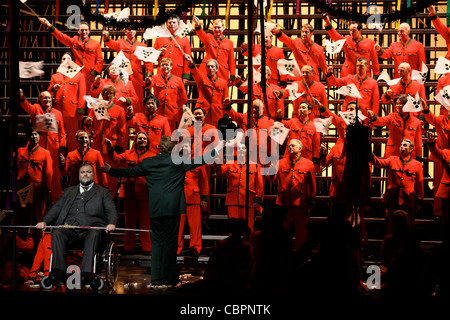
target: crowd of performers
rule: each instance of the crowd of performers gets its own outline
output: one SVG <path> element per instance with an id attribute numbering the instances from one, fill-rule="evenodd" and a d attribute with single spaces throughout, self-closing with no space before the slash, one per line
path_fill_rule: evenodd
<path id="1" fill-rule="evenodd" d="M 63 194 L 61 176 L 68 176 L 69 185 L 78 184 L 78 169 L 85 161 L 95 167 L 95 182 L 109 189 L 113 196 L 119 191 L 118 179 L 102 173 L 98 168 L 108 163 L 113 167 L 131 167 L 159 153 L 158 144 L 162 136 L 169 135 L 179 127 L 188 101 L 186 89 L 189 80 L 194 80 L 195 102 L 190 108 L 198 126 L 192 125 L 185 130 L 193 137 L 200 130 L 203 138 L 184 145 L 183 150 L 194 153 L 219 139 L 219 124 L 225 119 L 230 119 L 242 130 L 254 129 L 267 135 L 278 121 L 290 130 L 276 169 L 269 175 L 262 175 L 260 169 L 266 165 L 260 160 L 246 166 L 246 143 L 238 143 L 235 152 L 236 162 L 203 166 L 188 172 L 185 180 L 186 212 L 180 212 L 179 253 L 183 250 L 183 230 L 187 221 L 191 235 L 189 247 L 197 256 L 201 251 L 201 211 L 208 210 L 211 174 L 226 178 L 228 184 L 225 202 L 229 218 L 243 218 L 245 214 L 246 169 L 250 172 L 249 226 L 252 232 L 255 214 L 261 211 L 265 179 L 278 185 L 276 204 L 287 208 L 285 228 L 295 227 L 295 249 L 299 249 L 307 237 L 308 212 L 316 202 L 316 177 L 324 167 L 333 166 L 329 194 L 332 204 L 339 203 L 346 156 L 345 137 L 347 124 L 337 111 L 355 111 L 356 106 L 365 117 L 363 126 L 388 128 L 389 137 L 384 154 L 372 154 L 370 164 L 387 170 L 387 186 L 384 198 L 388 215 L 398 209 L 406 210 L 413 225 L 416 204 L 423 200 L 424 190 L 422 158 L 424 137 L 428 135 L 430 158 L 434 163 L 434 213 L 447 223 L 449 216 L 450 160 L 449 141 L 450 119 L 447 109 L 443 106 L 434 114 L 428 106 L 424 85 L 410 77 L 413 70 L 421 71 L 422 63 L 427 63 L 423 44 L 410 38 L 410 26 L 406 23 L 399 24 L 397 41 L 382 49 L 373 39 L 364 36 L 362 24 L 350 21 L 348 30 L 336 30 L 329 17 L 324 17 L 325 27 L 332 41 L 345 39 L 343 50 L 346 59 L 339 70 L 333 69 L 323 47 L 314 42 L 314 29 L 309 23 L 300 27 L 298 37 L 292 38 L 276 26 L 251 48 L 245 43 L 234 43 L 224 35 L 224 22 L 218 19 L 213 22 L 212 32 L 205 31 L 199 18 L 193 16 L 192 23 L 204 51 L 204 59 L 197 65 L 192 57 L 189 38 L 176 35 L 181 20 L 175 16 L 166 21 L 166 27 L 174 36 L 157 38 L 152 46 L 161 52 L 156 64 L 140 61 L 134 53 L 137 47 L 148 45 L 139 41 L 136 30 L 126 29 L 123 37 L 113 39 L 107 30 L 102 33 L 104 45 L 118 52 L 122 51 L 130 61 L 133 73 L 127 82 L 120 75 L 119 65 L 110 64 L 105 68 L 101 44 L 90 36 L 90 23 L 81 22 L 77 35 L 70 37 L 60 31 L 45 18 L 39 20 L 52 36 L 69 48 L 60 61 L 72 60 L 84 68 L 72 79 L 59 73 L 52 74 L 48 90 L 40 93 L 37 104 L 31 104 L 21 90 L 20 105 L 30 116 L 33 127 L 39 114 L 53 113 L 57 122 L 57 130 L 49 132 L 28 131 L 28 145 L 17 150 L 18 178 L 19 189 L 34 184 L 32 222 L 40 222 L 47 209 L 44 195 L 50 196 L 52 204 Z M 251 124 L 247 120 L 247 114 L 236 112 L 229 95 L 232 85 L 247 94 L 249 85 L 236 73 L 235 47 L 244 55 L 256 57 L 265 49 L 266 67 L 266 84 L 253 83 L 253 104 L 247 109 L 251 114 Z M 148 194 L 144 177 L 122 179 L 119 197 L 123 198 L 126 228 L 151 229 L 148 209 Z M 329 108 L 326 91 L 354 83 L 362 96 L 359 100 L 346 96 L 342 107 Z M 330 151 L 321 144 L 322 135 L 316 128 L 313 118 L 331 118 L 339 138 Z M 301 77 L 281 76 L 276 62 L 285 58 L 282 44 L 289 48 L 301 70 Z M 380 93 L 377 79 L 383 66 L 382 61 L 393 62 L 395 77 L 401 80 Z M 106 100 L 109 119 L 100 119 L 87 107 L 84 98 L 86 94 Z M 420 95 L 423 111 L 414 113 L 402 111 L 408 96 Z M 430 6 L 430 19 L 437 31 L 450 44 L 450 33 Z M 37 270 L 50 243 L 44 234 L 32 272 Z M 142 231 L 139 235 L 143 252 L 151 252 L 152 246 L 150 234 Z M 134 232 L 126 232 L 124 242 L 124 251 L 134 252 Z M 438 79 L 437 93 L 450 83 L 450 74 Z M 290 90 L 285 86 L 295 83 L 300 98 L 290 101 Z M 380 103 L 392 105 L 392 113 L 381 115 Z M 435 128 L 437 139 L 424 130 L 427 122 Z M 263 147 L 255 137 L 247 144 Z M 263 96 L 262 85 L 266 87 L 267 100 Z M 261 72 L 260 65 L 254 64 L 255 69 Z M 131 145 L 130 132 L 135 134 Z M 280 46 L 274 45 L 274 36 Z"/>

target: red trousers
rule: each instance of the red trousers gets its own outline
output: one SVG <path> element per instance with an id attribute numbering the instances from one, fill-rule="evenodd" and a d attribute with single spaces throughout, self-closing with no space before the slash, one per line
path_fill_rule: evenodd
<path id="1" fill-rule="evenodd" d="M 139 229 L 150 230 L 150 221 L 148 205 L 148 200 L 138 200 L 134 198 L 130 197 L 124 197 L 125 219 L 126 228 L 136 229 L 137 225 L 137 221 L 139 218 Z M 150 232 L 140 232 L 139 237 L 143 251 L 152 251 L 152 246 Z M 133 251 L 134 249 L 135 231 L 126 231 L 124 238 L 124 251 Z"/>
<path id="2" fill-rule="evenodd" d="M 295 241 L 294 250 L 298 250 L 303 244 L 307 238 L 307 228 L 308 216 L 307 209 L 296 206 L 289 206 L 288 209 L 285 221 L 284 222 L 284 226 L 286 230 L 290 231 L 292 224 L 294 227 L 295 233 Z"/>
<path id="3" fill-rule="evenodd" d="M 30 272 L 30 277 L 36 277 L 39 270 L 43 263 L 43 268 L 44 276 L 48 275 L 49 273 L 51 254 L 51 233 L 43 233 L 39 243 L 37 249 L 33 262 Z"/>
<path id="4" fill-rule="evenodd" d="M 201 224 L 201 209 L 200 205 L 195 204 L 193 205 L 186 205 L 186 213 L 180 215 L 180 219 L 178 239 L 178 247 L 177 254 L 180 254 L 183 248 L 183 235 L 184 225 L 187 217 L 189 227 L 190 237 L 190 248 L 200 255 L 200 252 L 202 247 Z"/>

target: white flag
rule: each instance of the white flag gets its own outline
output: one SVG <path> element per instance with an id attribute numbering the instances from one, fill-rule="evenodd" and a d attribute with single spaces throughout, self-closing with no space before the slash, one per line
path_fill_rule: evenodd
<path id="1" fill-rule="evenodd" d="M 437 74 L 446 74 L 450 72 L 450 60 L 449 60 L 442 56 L 439 56 L 438 60 L 435 66 L 434 73 Z"/>
<path id="2" fill-rule="evenodd" d="M 419 93 L 417 92 L 414 98 L 412 96 L 408 94 L 407 101 L 403 107 L 403 112 L 419 112 L 422 110 L 421 99 Z"/>
<path id="3" fill-rule="evenodd" d="M 19 77 L 22 78 L 32 78 L 37 76 L 41 76 L 45 74 L 44 70 L 43 72 L 43 67 L 44 61 L 33 62 L 31 61 L 19 61 Z"/>
<path id="4" fill-rule="evenodd" d="M 272 127 L 270 127 L 269 132 L 269 136 L 275 141 L 279 144 L 282 145 L 288 135 L 290 130 L 284 126 L 281 122 L 275 121 Z"/>
<path id="5" fill-rule="evenodd" d="M 257 84 L 257 83 L 261 82 L 261 73 L 254 69 L 253 70 L 253 84 Z M 241 86 L 248 86 L 248 77 L 247 80 L 243 82 Z M 247 75 L 248 73 L 248 67 L 247 70 Z"/>
<path id="6" fill-rule="evenodd" d="M 328 54 L 335 54 L 340 52 L 341 51 L 346 40 L 344 39 L 339 40 L 334 42 L 332 42 L 327 39 L 325 39 L 324 42 L 325 47 Z"/>
<path id="7" fill-rule="evenodd" d="M 253 58 L 253 65 L 261 65 L 262 63 L 261 57 L 262 58 L 260 54 L 259 54 L 254 57 Z"/>
<path id="8" fill-rule="evenodd" d="M 134 52 L 134 55 L 139 59 L 144 61 L 145 62 L 150 62 L 155 63 L 158 59 L 160 55 L 160 51 L 151 47 L 137 46 Z"/>
<path id="9" fill-rule="evenodd" d="M 44 113 L 46 114 L 42 114 L 36 115 L 35 119 L 35 123 L 36 129 L 39 132 L 50 132 L 57 133 L 58 131 L 57 123 L 56 118 L 54 113 Z"/>
<path id="10" fill-rule="evenodd" d="M 424 62 L 422 62 L 422 66 L 421 71 L 416 70 L 412 70 L 411 79 L 415 80 L 422 84 L 424 84 L 425 83 L 428 72 L 428 68 Z"/>
<path id="11" fill-rule="evenodd" d="M 336 91 L 336 92 L 346 96 L 348 96 L 361 99 L 362 97 L 355 84 L 353 83 L 350 84 L 342 87 L 341 87 L 337 90 Z"/>
<path id="12" fill-rule="evenodd" d="M 354 123 L 355 123 L 356 116 L 355 111 L 340 111 L 339 114 L 348 126 Z M 364 121 L 367 117 L 363 115 L 361 111 L 359 109 L 358 111 L 358 120 L 360 121 Z"/>
<path id="13" fill-rule="evenodd" d="M 63 63 L 62 62 L 56 71 L 70 78 L 73 78 L 84 66 L 81 67 L 71 60 L 68 60 Z"/>
<path id="14" fill-rule="evenodd" d="M 109 112 L 108 114 L 107 108 L 109 104 L 109 102 L 108 101 L 90 96 L 84 96 L 85 101 L 87 102 L 87 106 L 94 109 L 94 113 L 96 117 L 97 120 L 101 120 L 104 119 L 109 121 L 110 119 Z"/>
<path id="15" fill-rule="evenodd" d="M 117 54 L 117 55 L 111 62 L 111 64 L 113 64 L 117 66 L 120 71 L 124 71 L 129 75 L 133 74 L 130 61 L 128 58 L 126 58 L 122 50 Z"/>
<path id="16" fill-rule="evenodd" d="M 186 129 L 194 123 L 195 119 L 195 118 L 192 113 L 191 109 L 185 106 L 183 106 L 183 112 L 178 129 Z"/>
<path id="17" fill-rule="evenodd" d="M 102 15 L 104 16 L 104 17 L 109 19 L 110 18 L 115 19 L 118 21 L 125 21 L 129 19 L 130 11 L 130 9 L 129 8 L 125 8 L 119 12 L 115 12 Z"/>
<path id="18" fill-rule="evenodd" d="M 187 36 L 191 31 L 193 27 L 191 23 L 189 21 L 187 24 L 180 20 L 179 27 L 176 32 L 175 35 L 180 37 L 181 38 Z M 169 32 L 170 34 L 170 31 Z"/>
<path id="19" fill-rule="evenodd" d="M 265 34 L 272 31 L 277 25 L 274 23 L 266 21 L 265 23 L 264 21 L 264 28 Z M 261 28 L 260 24 L 258 19 L 258 21 L 257 26 L 254 32 L 256 34 L 261 34 Z"/>
<path id="20" fill-rule="evenodd" d="M 146 29 L 144 35 L 143 33 L 143 38 L 146 40 L 164 37 L 172 37 L 172 35 L 168 29 L 164 26 L 154 26 L 156 27 Z"/>
<path id="21" fill-rule="evenodd" d="M 331 116 L 327 118 L 323 118 L 317 117 L 313 119 L 315 127 L 317 132 L 320 132 L 326 135 L 328 134 L 328 130 L 330 125 L 332 121 L 332 117 Z"/>
<path id="22" fill-rule="evenodd" d="M 377 80 L 378 81 L 383 80 L 390 86 L 397 84 L 400 80 L 400 78 L 393 79 L 391 80 L 390 76 L 384 71 L 382 71 L 379 76 Z"/>
<path id="23" fill-rule="evenodd" d="M 449 85 L 440 90 L 435 96 L 435 100 L 438 102 L 448 110 L 450 110 L 450 85 Z"/>
<path id="24" fill-rule="evenodd" d="M 305 94 L 305 92 L 298 92 L 298 86 L 297 82 L 293 82 L 292 84 L 286 86 L 287 91 L 288 89 L 290 99 L 293 101 Z"/>
<path id="25" fill-rule="evenodd" d="M 293 60 L 292 60 L 281 59 L 277 61 L 277 68 L 279 71 L 281 75 L 290 75 L 294 77 L 299 77 L 303 76 L 298 65 L 295 59 Z"/>

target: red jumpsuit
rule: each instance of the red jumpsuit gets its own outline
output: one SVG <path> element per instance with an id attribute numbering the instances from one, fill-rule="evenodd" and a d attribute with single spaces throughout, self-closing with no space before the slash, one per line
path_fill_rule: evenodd
<path id="1" fill-rule="evenodd" d="M 342 78 L 350 74 L 356 74 L 356 64 L 358 59 L 362 57 L 366 58 L 369 62 L 373 76 L 377 76 L 380 74 L 380 70 L 377 53 L 374 49 L 375 41 L 372 39 L 364 37 L 357 41 L 353 40 L 351 36 L 344 36 L 340 35 L 330 24 L 325 26 L 325 28 L 333 41 L 337 41 L 342 39 L 346 40 L 343 47 L 343 51 L 345 55 L 345 60 L 340 73 L 340 77 Z"/>
<path id="2" fill-rule="evenodd" d="M 423 44 L 413 39 L 409 39 L 405 45 L 401 40 L 390 44 L 389 48 L 383 49 L 378 53 L 378 56 L 384 59 L 393 59 L 395 68 L 394 72 L 395 78 L 398 74 L 398 69 L 399 65 L 403 62 L 407 62 L 411 66 L 411 70 L 416 70 L 421 71 L 422 67 L 422 63 L 426 63 L 426 59 L 425 52 Z"/>
<path id="3" fill-rule="evenodd" d="M 340 87 L 351 84 L 351 83 L 355 84 L 362 97 L 361 99 L 358 99 L 348 96 L 345 97 L 344 103 L 345 107 L 350 101 L 357 101 L 359 105 L 359 109 L 367 118 L 367 110 L 372 110 L 377 116 L 379 112 L 379 108 L 380 98 L 379 93 L 378 82 L 367 75 L 363 79 L 357 74 L 353 75 L 349 75 L 345 77 L 341 78 L 336 78 L 332 73 L 329 77 L 327 74 L 327 80 L 328 84 L 338 87 Z"/>
<path id="4" fill-rule="evenodd" d="M 439 184 L 435 184 L 434 187 L 437 192 L 435 192 L 435 200 L 440 199 L 442 203 L 442 209 L 437 215 L 443 216 L 443 223 L 448 225 L 450 216 L 450 175 L 450 149 L 437 149 L 435 145 L 430 146 L 430 151 L 434 158 L 441 163 L 443 170 L 442 177 Z"/>
<path id="5" fill-rule="evenodd" d="M 83 73 L 79 72 L 72 78 L 70 78 L 58 72 L 52 75 L 50 84 L 48 90 L 53 96 L 53 107 L 62 112 L 65 131 L 67 135 L 67 146 L 68 152 L 77 149 L 77 143 L 75 135 L 77 130 L 81 128 L 81 120 L 85 112 L 85 104 L 84 97 L 86 94 L 86 81 Z M 62 85 L 55 93 L 51 89 L 54 84 Z"/>
<path id="6" fill-rule="evenodd" d="M 108 181 L 106 173 L 99 170 L 99 166 L 105 166 L 104 160 L 102 155 L 99 151 L 89 147 L 83 150 L 77 149 L 72 151 L 68 153 L 65 163 L 64 167 L 60 167 L 60 170 L 64 173 L 69 173 L 71 177 L 69 184 L 71 186 L 79 184 L 79 169 L 82 163 L 87 163 L 91 164 L 94 168 L 94 182 L 104 187 L 108 187 Z"/>
<path id="7" fill-rule="evenodd" d="M 122 51 L 126 58 L 130 59 L 131 66 L 133 73 L 129 76 L 132 83 L 137 96 L 137 101 L 133 105 L 136 112 L 143 112 L 144 110 L 143 104 L 144 96 L 144 78 L 153 74 L 153 63 L 149 62 L 144 62 L 136 57 L 134 54 L 134 52 L 138 46 L 147 47 L 147 45 L 143 43 L 136 40 L 131 43 L 128 39 L 122 39 L 114 40 L 109 38 L 103 43 L 110 48 L 118 52 Z M 142 66 L 146 67 L 145 68 L 145 73 L 144 75 Z"/>
<path id="8" fill-rule="evenodd" d="M 66 137 L 62 113 L 58 110 L 52 107 L 44 110 L 40 104 L 35 104 L 31 105 L 26 99 L 19 102 L 21 106 L 30 116 L 32 125 L 35 126 L 36 122 L 36 116 L 42 115 L 48 113 L 53 113 L 56 119 L 58 132 L 39 132 L 40 136 L 39 144 L 44 148 L 49 151 L 52 158 L 53 171 L 52 178 L 51 189 L 52 202 L 55 202 L 62 194 L 62 189 L 60 181 L 61 176 L 58 167 L 60 147 L 66 147 Z"/>
<path id="9" fill-rule="evenodd" d="M 304 40 L 299 37 L 295 39 L 293 39 L 286 34 L 280 30 L 275 36 L 283 43 L 291 49 L 294 56 L 300 69 L 305 65 L 309 65 L 313 67 L 314 71 L 314 80 L 320 82 L 320 78 L 319 67 L 324 75 L 327 69 L 327 61 L 324 52 L 323 47 L 311 40 L 310 43 L 306 43 Z"/>
<path id="10" fill-rule="evenodd" d="M 205 55 L 199 70 L 206 74 L 206 62 L 210 59 L 214 59 L 218 61 L 219 65 L 218 76 L 224 80 L 228 83 L 229 80 L 234 80 L 236 73 L 236 67 L 234 55 L 234 45 L 232 41 L 227 38 L 217 39 L 214 34 L 209 33 L 207 34 L 200 26 L 194 29 L 201 42 L 203 43 L 205 51 Z"/>
<path id="11" fill-rule="evenodd" d="M 184 191 L 186 200 L 186 212 L 181 214 L 180 219 L 180 224 L 178 238 L 178 249 L 177 254 L 180 254 L 183 248 L 183 232 L 186 219 L 188 220 L 190 238 L 190 242 L 189 246 L 197 255 L 200 254 L 202 247 L 201 222 L 201 201 L 209 201 L 209 176 L 207 173 L 205 165 L 186 172 Z"/>
<path id="12" fill-rule="evenodd" d="M 30 150 L 29 151 L 28 146 L 17 149 L 17 163 L 18 175 L 17 173 L 18 188 L 21 189 L 32 183 L 34 184 L 33 198 L 31 222 L 39 222 L 41 221 L 45 211 L 45 197 L 46 189 L 50 191 L 52 186 L 53 166 L 52 159 L 49 151 L 39 145 Z"/>
<path id="13" fill-rule="evenodd" d="M 226 177 L 228 185 L 225 203 L 227 207 L 229 218 L 245 219 L 246 180 L 247 170 L 247 164 L 229 163 L 218 166 L 217 175 Z M 248 227 L 253 234 L 254 229 L 255 209 L 253 206 L 254 203 L 262 204 L 262 201 L 264 189 L 264 181 L 263 177 L 260 173 L 261 166 L 253 163 L 249 165 L 249 183 L 248 222 Z"/>
<path id="14" fill-rule="evenodd" d="M 103 66 L 103 58 L 101 46 L 99 42 L 89 37 L 86 41 L 80 39 L 78 35 L 71 37 L 64 34 L 53 26 L 52 26 L 47 30 L 59 41 L 66 46 L 72 48 L 73 57 L 73 61 L 79 65 L 84 67 L 81 71 L 85 77 L 86 81 L 86 89 L 88 92 L 90 83 L 89 84 L 90 75 L 95 76 L 101 73 Z"/>
<path id="15" fill-rule="evenodd" d="M 298 250 L 306 240 L 307 236 L 307 231 L 306 227 L 308 220 L 308 205 L 315 203 L 316 189 L 316 177 L 313 162 L 301 156 L 294 161 L 289 158 L 283 158 L 279 161 L 277 173 L 273 176 L 268 177 L 273 181 L 278 181 L 278 191 L 276 204 L 287 208 L 288 210 L 286 219 L 284 223 L 286 229 L 290 230 L 292 223 L 295 227 L 295 244 L 294 249 Z"/>
<path id="16" fill-rule="evenodd" d="M 166 53 L 164 56 L 160 55 L 159 60 L 163 58 L 170 58 L 172 62 L 172 68 L 171 73 L 180 78 L 185 79 L 190 79 L 190 73 L 189 64 L 183 57 L 183 52 L 191 56 L 191 48 L 190 43 L 188 37 L 183 37 L 175 36 L 176 44 L 172 38 L 166 37 L 158 38 L 156 39 L 153 47 L 159 50 L 163 47 L 167 48 L 166 49 Z M 182 46 L 182 51 L 179 49 L 178 45 Z M 159 66 L 158 68 L 158 74 L 159 72 Z"/>
<path id="17" fill-rule="evenodd" d="M 386 203 L 388 214 L 390 214 L 399 209 L 403 209 L 407 211 L 410 216 L 410 221 L 411 227 L 414 223 L 415 215 L 415 199 L 423 199 L 424 192 L 423 185 L 423 168 L 421 163 L 410 156 L 404 159 L 398 156 L 393 156 L 383 159 L 377 158 L 375 155 L 372 161 L 372 164 L 377 167 L 387 169 L 387 185 L 383 200 Z"/>
<path id="18" fill-rule="evenodd" d="M 205 122 L 212 125 L 217 126 L 218 122 L 223 116 L 223 103 L 225 99 L 229 97 L 228 86 L 228 81 L 224 80 L 217 75 L 212 79 L 204 72 L 194 66 L 191 69 L 191 73 L 196 83 L 199 96 L 197 101 L 195 107 L 202 107 L 206 112 Z"/>
<path id="19" fill-rule="evenodd" d="M 151 76 L 151 84 L 149 88 L 153 88 L 154 95 L 158 98 L 159 104 L 157 111 L 157 114 L 167 117 L 172 132 L 177 129 L 183 112 L 183 106 L 187 103 L 188 99 L 185 87 L 181 78 L 173 74 L 171 74 L 167 79 L 161 74 Z"/>
<path id="20" fill-rule="evenodd" d="M 159 115 L 155 113 L 149 118 L 146 114 L 142 113 L 136 113 L 131 119 L 127 120 L 127 127 L 130 128 L 130 127 L 134 128 L 136 133 L 140 132 L 144 132 L 147 134 L 149 141 L 149 151 L 152 157 L 159 154 L 159 142 L 162 136 L 165 135 L 171 136 L 171 132 L 169 124 L 167 118 L 163 116 Z"/>
<path id="21" fill-rule="evenodd" d="M 268 116 L 267 109 L 269 110 L 270 116 L 271 118 L 275 118 L 277 110 L 281 110 L 284 111 L 284 103 L 283 99 L 279 99 L 275 96 L 273 92 L 282 89 L 278 85 L 270 83 L 266 87 L 267 101 L 268 99 L 268 106 L 263 109 L 264 113 L 264 116 Z M 258 99 L 264 102 L 263 93 L 261 83 L 253 85 L 253 101 Z M 244 93 L 248 93 L 248 86 L 243 86 L 241 85 L 237 87 Z"/>
<path id="22" fill-rule="evenodd" d="M 400 156 L 400 147 L 401 143 L 404 139 L 408 139 L 414 143 L 414 150 L 412 154 L 412 158 L 422 158 L 422 142 L 421 125 L 419 119 L 409 114 L 409 113 L 403 116 L 399 113 L 394 112 L 382 117 L 376 117 L 375 121 L 371 122 L 372 125 L 379 126 L 388 126 L 389 136 L 383 158 L 388 158 L 391 156 Z"/>
<path id="23" fill-rule="evenodd" d="M 150 230 L 150 219 L 148 205 L 149 197 L 146 179 L 144 176 L 124 178 L 122 182 L 122 187 L 119 194 L 119 197 L 124 198 L 125 220 L 126 228 L 137 229 L 137 221 L 139 218 L 139 229 Z M 134 149 L 128 150 L 121 154 L 118 154 L 114 151 L 108 153 L 111 159 L 116 163 L 124 165 L 127 167 L 134 167 L 141 163 L 143 159 L 153 156 L 148 150 L 140 153 L 135 147 Z M 149 232 L 140 232 L 139 237 L 143 251 L 150 252 L 152 249 L 151 237 Z M 124 251 L 133 251 L 134 249 L 135 231 L 126 231 L 124 238 Z"/>
<path id="24" fill-rule="evenodd" d="M 305 94 L 298 98 L 293 102 L 293 107 L 292 118 L 298 118 L 298 109 L 302 100 L 307 100 L 313 105 L 313 109 L 310 115 L 311 120 L 317 117 L 320 117 L 320 112 L 317 106 L 313 102 L 311 96 L 315 98 L 323 105 L 328 108 L 328 102 L 326 90 L 324 85 L 319 82 L 313 80 L 311 83 L 307 84 L 304 80 L 294 82 L 298 85 L 297 93 L 303 93 Z M 289 93 L 287 89 L 282 89 L 282 98 L 289 98 Z"/>
<path id="25" fill-rule="evenodd" d="M 112 78 L 102 79 L 99 86 L 97 87 L 93 83 L 91 87 L 90 94 L 94 97 L 98 97 L 101 93 L 104 86 L 111 86 L 115 87 L 116 91 L 116 105 L 120 106 L 126 110 L 128 105 L 136 106 L 138 104 L 139 100 L 133 85 L 133 81 L 129 81 L 125 84 L 123 80 L 119 78 L 115 81 Z M 128 102 L 124 103 L 118 100 L 122 97 Z"/>

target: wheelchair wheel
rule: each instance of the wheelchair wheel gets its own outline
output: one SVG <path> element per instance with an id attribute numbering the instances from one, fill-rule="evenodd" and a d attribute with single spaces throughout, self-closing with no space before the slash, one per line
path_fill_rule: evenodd
<path id="1" fill-rule="evenodd" d="M 44 276 L 41 280 L 41 284 L 42 288 L 49 290 L 53 288 L 53 284 L 49 276 L 47 275 L 48 276 Z"/>
<path id="2" fill-rule="evenodd" d="M 94 276 L 94 277 L 91 282 L 91 287 L 94 292 L 98 291 L 102 289 L 104 285 L 104 283 L 103 279 L 99 276 Z"/>
<path id="3" fill-rule="evenodd" d="M 108 288 L 113 288 L 114 285 L 118 277 L 119 264 L 119 260 L 117 248 L 116 244 L 112 240 L 107 246 L 103 254 L 103 258 L 105 277 L 105 281 Z"/>

